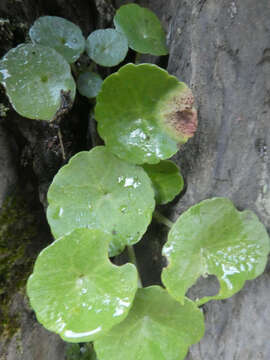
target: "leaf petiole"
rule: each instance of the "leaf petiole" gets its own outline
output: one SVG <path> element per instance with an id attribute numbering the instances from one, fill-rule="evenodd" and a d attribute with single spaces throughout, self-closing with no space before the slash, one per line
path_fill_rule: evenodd
<path id="1" fill-rule="evenodd" d="M 174 223 L 168 219 L 168 218 L 161 214 L 157 211 L 155 211 L 153 215 L 153 218 L 160 223 L 165 225 L 170 228 L 174 225 Z"/>
<path id="2" fill-rule="evenodd" d="M 127 246 L 127 250 L 129 259 L 131 263 L 133 263 L 136 267 L 138 271 L 138 286 L 139 288 L 143 288 L 141 277 L 139 272 L 138 267 L 136 256 L 134 249 L 134 247 L 132 246 Z"/>

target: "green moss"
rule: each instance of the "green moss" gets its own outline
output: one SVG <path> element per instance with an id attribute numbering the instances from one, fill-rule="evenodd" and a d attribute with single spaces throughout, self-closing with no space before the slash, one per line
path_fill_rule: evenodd
<path id="1" fill-rule="evenodd" d="M 5 200 L 0 212 L 0 301 L 1 305 L 0 314 L 0 332 L 10 337 L 18 330 L 18 316 L 11 316 L 9 309 L 11 303 L 12 295 L 16 293 L 19 289 L 23 289 L 27 279 L 31 271 L 33 262 L 33 257 L 29 256 L 28 249 L 33 239 L 37 234 L 37 229 L 35 223 L 35 219 L 31 212 L 27 203 L 20 194 L 17 193 Z"/>
<path id="2" fill-rule="evenodd" d="M 6 117 L 7 115 L 8 110 L 9 112 L 9 108 L 7 107 L 2 103 L 0 103 L 0 117 Z"/>

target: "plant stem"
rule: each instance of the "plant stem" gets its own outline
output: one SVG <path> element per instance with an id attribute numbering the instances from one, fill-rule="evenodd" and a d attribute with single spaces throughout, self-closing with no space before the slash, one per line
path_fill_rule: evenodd
<path id="1" fill-rule="evenodd" d="M 88 67 L 87 70 L 91 72 L 94 72 L 96 69 L 96 64 L 93 60 Z"/>
<path id="2" fill-rule="evenodd" d="M 59 126 L 58 128 L 58 136 L 61 150 L 62 154 L 63 160 L 66 160 L 66 157 L 63 143 L 61 131 Z"/>
<path id="3" fill-rule="evenodd" d="M 129 258 L 131 262 L 132 263 L 136 266 L 137 270 L 139 269 L 138 268 L 137 261 L 135 252 L 133 246 L 127 246 L 127 250 Z M 138 272 L 138 287 L 141 288 L 143 287 L 142 284 L 141 278 L 139 272 L 138 270 Z"/>
<path id="4" fill-rule="evenodd" d="M 157 211 L 155 211 L 153 215 L 154 218 L 160 223 L 165 225 L 171 229 L 174 224 L 174 223 L 168 219 L 168 218 L 161 214 Z"/>
<path id="5" fill-rule="evenodd" d="M 78 68 L 77 67 L 74 63 L 70 65 L 71 69 L 72 72 L 75 78 L 77 78 L 79 74 L 78 73 Z"/>
<path id="6" fill-rule="evenodd" d="M 140 62 L 141 53 L 138 53 L 137 51 L 135 58 L 135 64 L 139 64 Z"/>

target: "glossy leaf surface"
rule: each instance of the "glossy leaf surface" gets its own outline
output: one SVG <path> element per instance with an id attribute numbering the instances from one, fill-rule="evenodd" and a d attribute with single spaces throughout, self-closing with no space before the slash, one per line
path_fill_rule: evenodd
<path id="1" fill-rule="evenodd" d="M 78 59 L 85 48 L 85 40 L 81 31 L 79 27 L 73 23 L 63 18 L 55 16 L 42 16 L 35 21 L 33 25 L 30 29 L 29 34 L 32 41 L 36 44 L 47 46 L 53 48 L 65 58 L 69 63 L 73 63 Z"/>
<path id="2" fill-rule="evenodd" d="M 138 289 L 133 305 L 127 317 L 122 323 L 117 325 L 103 337 L 95 341 L 94 346 L 99 360 L 120 360 L 124 359 L 135 360 L 183 360 L 187 353 L 189 346 L 199 341 L 204 333 L 204 321 L 202 312 L 197 308 L 193 302 L 187 300 L 183 306 L 169 296 L 167 291 L 158 286 L 152 286 L 147 288 Z"/>
<path id="3" fill-rule="evenodd" d="M 126 64 L 118 72 L 111 75 L 104 80 L 102 89 L 97 98 L 97 103 L 95 111 L 99 134 L 104 140 L 110 151 L 127 161 L 139 164 L 146 163 L 157 163 L 162 159 L 169 158 L 178 151 L 178 145 L 186 142 L 195 133 L 197 126 L 197 111 L 192 107 L 194 99 L 190 90 L 185 83 L 179 82 L 177 78 L 169 75 L 166 71 L 153 64 Z"/>
<path id="4" fill-rule="evenodd" d="M 163 255 L 166 256 L 169 264 L 167 268 L 163 269 L 162 280 L 164 284 L 173 297 L 182 302 L 187 291 L 196 281 L 200 277 L 209 274 L 216 275 L 220 284 L 220 290 L 217 295 L 203 298 L 197 301 L 201 304 L 213 299 L 222 299 L 230 297 L 242 288 L 246 280 L 254 279 L 264 271 L 269 251 L 269 237 L 263 225 L 258 219 L 255 214 L 250 211 L 239 212 L 228 198 L 212 198 L 193 206 L 179 217 L 169 233 L 168 240 L 163 249 Z"/>
<path id="5" fill-rule="evenodd" d="M 122 251 L 126 245 L 130 245 L 139 241 L 151 220 L 153 211 L 155 206 L 154 195 L 150 179 L 142 168 L 125 162 L 112 155 L 105 147 L 99 146 L 88 152 L 84 151 L 75 155 L 68 164 L 60 169 L 49 188 L 47 217 L 53 234 L 57 238 L 74 229 L 80 227 L 97 228 L 110 234 L 112 238 L 109 249 L 110 256 L 114 256 Z"/>
<path id="6" fill-rule="evenodd" d="M 120 322 L 126 317 L 135 295 L 137 284 L 137 272 L 134 264 L 126 264 L 120 267 L 113 265 L 107 257 L 107 252 L 110 236 L 98 230 L 84 229 L 78 229 L 57 240 L 41 252 L 36 261 L 33 273 L 28 280 L 27 291 L 32 306 L 40 323 L 49 330 L 57 333 L 67 342 L 81 342 L 92 341 L 106 332 L 114 325 Z"/>
<path id="7" fill-rule="evenodd" d="M 84 96 L 88 98 L 95 98 L 98 94 L 101 89 L 102 84 L 103 80 L 102 79 L 98 74 L 93 72 L 87 71 L 88 72 L 81 73 L 78 78 L 77 84 L 79 93 Z"/>
<path id="8" fill-rule="evenodd" d="M 98 64 L 100 65 L 109 67 L 117 65 L 125 58 L 128 50 L 128 42 L 126 38 L 123 34 L 119 32 L 114 29 L 100 29 L 102 30 L 97 30 L 91 33 L 87 39 L 86 44 L 86 50 L 90 58 Z"/>
<path id="9" fill-rule="evenodd" d="M 148 164 L 143 165 L 144 170 L 146 171 L 151 180 L 154 187 L 155 192 L 156 204 L 165 204 L 173 200 L 176 195 L 180 193 L 184 186 L 184 181 L 179 169 L 176 164 L 168 160 L 164 160 L 159 163 L 154 165 Z"/>
<path id="10" fill-rule="evenodd" d="M 61 106 L 62 102 L 62 95 L 65 94 L 65 98 L 69 98 L 72 105 L 75 96 L 76 86 L 70 71 L 70 67 L 64 58 L 53 49 L 38 45 L 22 44 L 17 47 L 10 50 L 0 61 L 0 79 L 6 90 L 6 92 L 13 107 L 20 115 L 31 119 L 52 120 Z"/>
<path id="11" fill-rule="evenodd" d="M 165 33 L 158 18 L 153 12 L 148 9 L 135 4 L 128 4 L 120 7 L 114 18 L 114 23 L 117 30 L 123 32 L 128 39 L 129 45 L 132 49 L 140 53 L 146 53 L 159 56 L 169 54 L 166 45 L 166 38 Z"/>

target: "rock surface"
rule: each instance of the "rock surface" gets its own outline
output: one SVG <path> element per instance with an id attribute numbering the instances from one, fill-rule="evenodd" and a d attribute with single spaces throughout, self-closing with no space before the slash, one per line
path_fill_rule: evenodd
<path id="1" fill-rule="evenodd" d="M 2 205 L 5 198 L 9 193 L 13 191 L 16 186 L 17 181 L 16 160 L 16 147 L 13 141 L 9 141 L 9 136 L 3 127 L 0 126 L 0 209 Z"/>
<path id="2" fill-rule="evenodd" d="M 156 0 L 147 3 L 156 10 L 167 23 L 170 52 L 168 71 L 189 84 L 193 90 L 199 112 L 199 128 L 196 136 L 182 148 L 175 158 L 181 167 L 187 183 L 186 194 L 174 206 L 167 209 L 173 219 L 192 205 L 206 198 L 217 196 L 229 197 L 240 210 L 248 208 L 256 212 L 262 222 L 270 229 L 270 75 L 270 54 L 269 43 L 270 21 L 270 6 L 267 0 L 256 2 L 252 0 L 241 1 L 193 0 L 170 0 L 165 9 L 161 7 L 160 12 Z M 214 301 L 204 306 L 206 318 L 206 334 L 199 344 L 192 347 L 188 359 L 193 360 L 270 360 L 270 305 L 269 301 L 270 287 L 269 266 L 264 274 L 253 282 L 248 282 L 242 291 L 230 299 L 218 302 Z M 197 286 L 197 292 L 203 291 L 206 284 Z"/>

